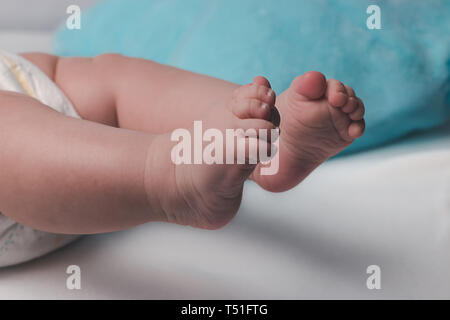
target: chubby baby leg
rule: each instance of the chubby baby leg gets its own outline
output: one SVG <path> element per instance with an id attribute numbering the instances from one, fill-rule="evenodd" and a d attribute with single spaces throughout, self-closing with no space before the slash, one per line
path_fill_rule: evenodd
<path id="1" fill-rule="evenodd" d="M 0 91 L 0 149 L 2 153 L 0 159 L 0 211 L 6 216 L 20 223 L 35 229 L 56 233 L 65 233 L 76 234 L 104 232 L 127 228 L 148 221 L 165 221 L 162 210 L 158 207 L 159 199 L 155 199 L 154 193 L 147 194 L 144 182 L 144 175 L 147 155 L 153 148 L 154 135 L 103 125 L 89 121 L 72 118 L 55 111 L 31 97 L 11 92 Z M 147 181 L 156 188 L 165 178 L 156 172 L 152 172 L 152 179 Z"/>

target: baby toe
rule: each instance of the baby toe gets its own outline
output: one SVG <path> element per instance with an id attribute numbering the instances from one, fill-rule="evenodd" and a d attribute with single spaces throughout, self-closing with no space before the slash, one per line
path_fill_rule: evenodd
<path id="1" fill-rule="evenodd" d="M 275 93 L 271 88 L 264 85 L 254 84 L 248 88 L 247 97 L 247 98 L 251 98 L 258 99 L 269 105 L 273 105 L 275 102 L 276 96 L 275 98 Z"/>
<path id="2" fill-rule="evenodd" d="M 365 122 L 362 118 L 362 120 L 356 121 L 352 121 L 349 126 L 348 129 L 348 135 L 352 138 L 358 138 L 363 135 L 365 128 Z"/>
<path id="3" fill-rule="evenodd" d="M 350 119 L 355 120 L 359 120 L 363 119 L 365 112 L 365 110 L 364 105 L 360 99 L 356 99 L 355 101 L 357 102 L 355 110 L 350 113 L 349 114 Z"/>
<path id="4" fill-rule="evenodd" d="M 251 118 L 256 118 L 270 121 L 274 114 L 272 110 L 276 99 L 275 92 L 270 87 L 268 80 L 261 76 L 255 78 L 254 83 L 238 88 L 233 95 L 232 103 L 233 105 L 231 109 L 236 116 L 242 119 Z"/>
<path id="5" fill-rule="evenodd" d="M 235 102 L 232 109 L 233 113 L 240 119 L 247 119 L 252 118 L 270 120 L 271 118 L 271 106 L 263 101 L 258 99 L 250 98 L 245 99 L 240 99 Z"/>
<path id="6" fill-rule="evenodd" d="M 334 107 L 340 107 L 344 106 L 347 102 L 348 98 L 348 95 L 346 89 L 343 84 L 339 81 L 334 79 L 330 79 L 327 82 L 326 98 L 327 97 L 329 103 Z"/>
<path id="7" fill-rule="evenodd" d="M 264 86 L 270 88 L 272 88 L 271 87 L 270 83 L 268 79 L 262 76 L 257 76 L 253 79 L 253 83 Z"/>
<path id="8" fill-rule="evenodd" d="M 346 92 L 349 97 L 356 97 L 356 96 L 355 92 L 353 88 L 347 85 L 344 85 Z"/>
<path id="9" fill-rule="evenodd" d="M 357 109 L 358 107 L 358 103 L 357 99 L 353 97 L 349 97 L 346 104 L 341 108 L 342 111 L 346 113 L 351 113 Z"/>
<path id="10" fill-rule="evenodd" d="M 276 99 L 275 92 L 269 87 L 262 85 L 253 83 L 249 85 L 242 86 L 235 91 L 234 97 L 236 100 L 251 99 L 258 99 L 270 105 L 274 105 Z"/>
<path id="11" fill-rule="evenodd" d="M 294 100 L 301 101 L 316 100 L 322 98 L 325 92 L 327 85 L 327 81 L 325 77 L 322 73 L 315 71 L 310 71 L 295 78 L 292 82 L 290 86 L 289 90 L 291 97 L 294 97 Z"/>

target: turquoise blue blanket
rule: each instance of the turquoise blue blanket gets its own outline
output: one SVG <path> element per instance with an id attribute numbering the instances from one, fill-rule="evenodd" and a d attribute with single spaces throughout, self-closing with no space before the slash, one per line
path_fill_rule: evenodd
<path id="1" fill-rule="evenodd" d="M 203 0 L 109 0 L 101 3 L 82 15 L 81 30 L 60 30 L 55 39 L 56 54 L 90 56 L 106 52 L 114 52 L 151 59 L 164 63 L 243 84 L 251 81 L 254 75 L 263 75 L 269 78 L 278 93 L 288 87 L 294 77 L 309 70 L 318 70 L 330 78 L 336 78 L 354 87 L 357 93 L 365 102 L 367 109 L 367 133 L 351 147 L 353 151 L 378 145 L 403 136 L 410 132 L 440 125 L 450 118 L 450 86 L 449 82 L 450 60 L 450 0 L 400 0 L 396 1 L 366 0 L 229 0 L 225 1 Z M 381 29 L 368 30 L 366 7 L 375 3 L 381 8 Z"/>

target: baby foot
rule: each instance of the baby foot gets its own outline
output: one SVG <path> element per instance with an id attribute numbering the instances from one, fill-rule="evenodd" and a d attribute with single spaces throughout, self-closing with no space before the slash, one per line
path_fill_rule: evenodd
<path id="1" fill-rule="evenodd" d="M 296 78 L 288 89 L 280 95 L 276 102 L 281 115 L 281 132 L 279 142 L 279 171 L 274 175 L 260 175 L 260 164 L 253 173 L 252 178 L 261 186 L 270 191 L 278 192 L 287 190 L 295 186 L 303 180 L 306 176 L 327 159 L 335 155 L 348 146 L 357 138 L 363 134 L 365 126 L 363 118 L 364 114 L 364 104 L 355 94 L 354 90 L 338 81 L 333 79 L 327 81 L 321 73 L 312 71 Z"/>
<path id="2" fill-rule="evenodd" d="M 251 145 L 249 142 L 252 138 L 245 137 L 245 164 L 238 164 L 238 152 L 236 148 L 238 144 L 236 140 L 231 154 L 232 164 L 227 160 L 230 153 L 226 145 L 226 129 L 254 129 L 257 134 L 261 128 L 269 132 L 276 127 L 266 119 L 275 101 L 275 96 L 271 90 L 253 84 L 240 87 L 235 91 L 226 108 L 213 109 L 202 121 L 202 130 L 204 134 L 208 128 L 218 129 L 223 135 L 222 164 L 213 163 L 191 164 L 174 164 L 167 156 L 158 163 L 173 163 L 164 176 L 171 178 L 161 188 L 160 203 L 168 222 L 192 226 L 207 229 L 217 229 L 227 224 L 236 214 L 240 206 L 244 183 L 258 163 L 258 159 L 250 156 Z M 167 135 L 156 149 L 165 150 L 165 156 L 174 145 L 173 141 L 169 142 Z M 263 142 L 270 152 L 271 147 L 270 134 L 268 140 Z M 194 128 L 190 128 L 191 136 L 194 136 Z M 203 144 L 203 151 L 210 142 Z M 149 197 L 153 196 L 149 192 Z"/>

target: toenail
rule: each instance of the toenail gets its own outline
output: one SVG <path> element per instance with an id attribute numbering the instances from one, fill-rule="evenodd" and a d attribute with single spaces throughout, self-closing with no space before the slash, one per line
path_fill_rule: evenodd
<path id="1" fill-rule="evenodd" d="M 269 105 L 265 103 L 264 102 L 261 106 L 261 107 L 263 110 L 267 110 L 269 107 Z"/>
<path id="2" fill-rule="evenodd" d="M 272 90 L 268 90 L 267 94 L 270 98 L 273 94 L 273 91 Z"/>
<path id="3" fill-rule="evenodd" d="M 355 98 L 351 97 L 348 98 L 348 102 L 349 102 L 353 105 L 357 105 L 357 102 Z"/>

